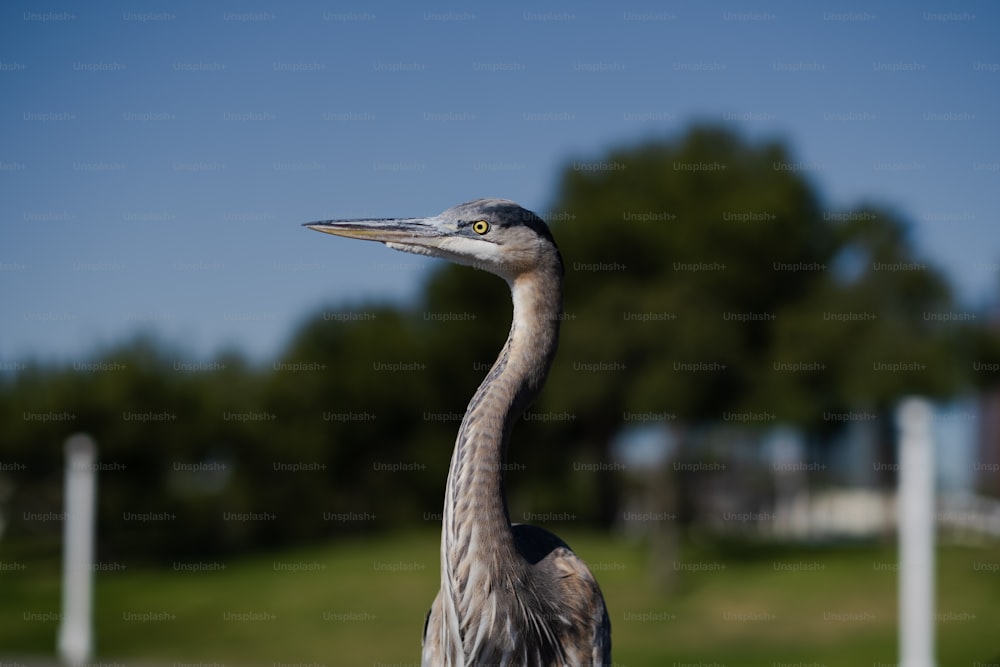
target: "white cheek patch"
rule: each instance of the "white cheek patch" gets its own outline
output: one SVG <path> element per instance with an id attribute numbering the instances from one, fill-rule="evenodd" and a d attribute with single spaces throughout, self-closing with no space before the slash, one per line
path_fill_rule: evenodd
<path id="1" fill-rule="evenodd" d="M 518 272 L 512 262 L 503 256 L 503 246 L 488 241 L 459 236 L 435 240 L 437 245 L 422 245 L 417 239 L 414 243 L 395 241 L 383 242 L 387 247 L 404 252 L 441 258 L 460 264 L 469 266 L 498 275 L 509 281 Z"/>
<path id="2" fill-rule="evenodd" d="M 464 237 L 457 236 L 442 240 L 439 247 L 445 253 L 447 257 L 453 261 L 483 269 L 489 270 L 501 263 L 500 249 L 498 245 L 490 242 Z"/>

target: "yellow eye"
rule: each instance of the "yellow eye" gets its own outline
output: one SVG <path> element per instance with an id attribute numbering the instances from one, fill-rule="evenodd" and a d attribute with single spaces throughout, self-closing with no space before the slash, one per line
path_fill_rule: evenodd
<path id="1" fill-rule="evenodd" d="M 486 234 L 489 230 L 490 226 L 488 222 L 484 220 L 478 220 L 473 223 L 472 226 L 473 231 L 480 235 Z"/>

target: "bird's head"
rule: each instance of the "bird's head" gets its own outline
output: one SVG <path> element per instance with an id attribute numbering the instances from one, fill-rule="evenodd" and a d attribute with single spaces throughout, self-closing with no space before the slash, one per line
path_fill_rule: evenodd
<path id="1" fill-rule="evenodd" d="M 480 199 L 457 205 L 435 216 L 423 218 L 404 218 L 333 220 L 307 223 L 305 227 L 340 236 L 381 242 L 392 249 L 444 258 L 456 263 L 468 265 L 496 274 L 511 282 L 524 273 L 539 269 L 556 270 L 561 277 L 562 271 L 561 258 L 549 229 L 541 218 L 512 201 L 501 199 Z"/>

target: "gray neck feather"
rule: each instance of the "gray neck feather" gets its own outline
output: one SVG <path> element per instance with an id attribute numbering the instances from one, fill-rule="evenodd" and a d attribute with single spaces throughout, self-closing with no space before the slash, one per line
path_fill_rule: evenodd
<path id="1" fill-rule="evenodd" d="M 447 481 L 442 532 L 442 594 L 450 595 L 455 605 L 448 605 L 458 617 L 445 620 L 453 629 L 466 624 L 483 591 L 502 585 L 504 580 L 519 576 L 526 564 L 515 549 L 503 484 L 503 467 L 509 433 L 513 424 L 536 396 L 544 382 L 556 350 L 561 312 L 561 262 L 552 266 L 521 274 L 510 282 L 514 308 L 510 333 L 494 365 L 471 400 L 459 431 Z"/>

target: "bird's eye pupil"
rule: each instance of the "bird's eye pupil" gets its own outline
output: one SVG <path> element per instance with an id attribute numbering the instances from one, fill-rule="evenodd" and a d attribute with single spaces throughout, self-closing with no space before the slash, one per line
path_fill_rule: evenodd
<path id="1" fill-rule="evenodd" d="M 490 226 L 488 222 L 484 220 L 480 220 L 474 222 L 472 226 L 475 232 L 480 235 L 485 234 L 489 230 Z"/>

